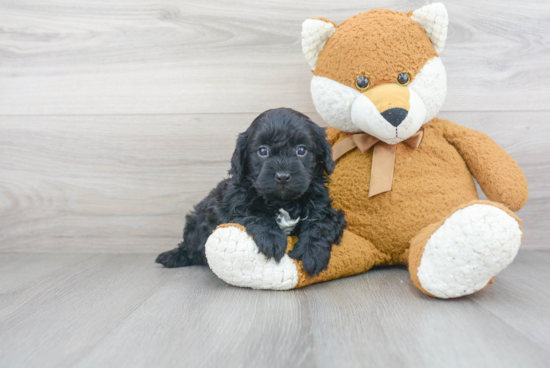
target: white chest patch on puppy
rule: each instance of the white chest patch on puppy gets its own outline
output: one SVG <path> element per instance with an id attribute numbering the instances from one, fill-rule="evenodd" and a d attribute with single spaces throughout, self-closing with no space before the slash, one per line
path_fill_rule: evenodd
<path id="1" fill-rule="evenodd" d="M 284 231 L 285 235 L 289 236 L 293 230 L 300 220 L 300 216 L 296 219 L 292 219 L 289 214 L 288 212 L 281 208 L 280 210 L 279 208 L 279 213 L 276 217 L 276 221 L 279 227 Z"/>

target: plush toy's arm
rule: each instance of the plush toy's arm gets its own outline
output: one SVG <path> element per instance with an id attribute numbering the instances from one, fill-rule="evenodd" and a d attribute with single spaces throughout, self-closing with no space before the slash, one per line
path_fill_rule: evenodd
<path id="1" fill-rule="evenodd" d="M 465 161 L 469 169 L 480 185 L 484 193 L 490 200 L 504 204 L 513 211 L 521 209 L 528 199 L 528 184 L 523 172 L 514 159 L 510 156 L 496 143 L 486 135 L 480 132 L 446 121 L 445 132 L 445 137 L 458 151 Z"/>

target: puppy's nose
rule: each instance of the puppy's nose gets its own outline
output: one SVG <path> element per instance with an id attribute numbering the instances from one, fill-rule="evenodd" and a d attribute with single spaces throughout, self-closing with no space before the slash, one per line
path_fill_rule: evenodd
<path id="1" fill-rule="evenodd" d="M 286 172 L 277 172 L 275 175 L 275 177 L 276 181 L 282 184 L 287 183 L 289 180 L 290 182 L 291 177 L 290 173 Z"/>

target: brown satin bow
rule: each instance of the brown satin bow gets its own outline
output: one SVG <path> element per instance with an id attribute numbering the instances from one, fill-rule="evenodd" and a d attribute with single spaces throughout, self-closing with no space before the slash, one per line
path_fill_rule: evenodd
<path id="1" fill-rule="evenodd" d="M 346 153 L 357 147 L 363 153 L 374 146 L 369 191 L 369 197 L 391 190 L 392 185 L 396 151 L 397 146 L 387 144 L 368 134 L 355 134 L 346 138 L 334 146 L 332 150 L 332 157 L 335 162 Z M 420 146 L 424 132 L 422 127 L 418 132 L 403 142 L 409 146 L 415 148 Z"/>

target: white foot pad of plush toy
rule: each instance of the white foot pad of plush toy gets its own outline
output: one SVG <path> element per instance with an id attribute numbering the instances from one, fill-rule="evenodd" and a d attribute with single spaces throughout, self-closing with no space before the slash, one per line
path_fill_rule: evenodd
<path id="1" fill-rule="evenodd" d="M 287 290 L 296 286 L 298 282 L 298 272 L 294 261 L 286 253 L 279 263 L 273 259 L 267 260 L 264 254 L 260 253 L 256 244 L 246 232 L 236 227 L 217 228 L 208 239 L 205 245 L 206 255 L 209 266 L 218 277 L 231 285 L 258 289 Z"/>
<path id="2" fill-rule="evenodd" d="M 423 288 L 434 296 L 441 298 L 452 298 L 470 294 L 480 290 L 486 286 L 492 278 L 512 262 L 518 251 L 521 242 L 522 232 L 517 221 L 503 210 L 490 205 L 474 204 L 452 214 L 439 229 L 435 231 L 426 243 L 418 271 L 418 278 Z"/>

